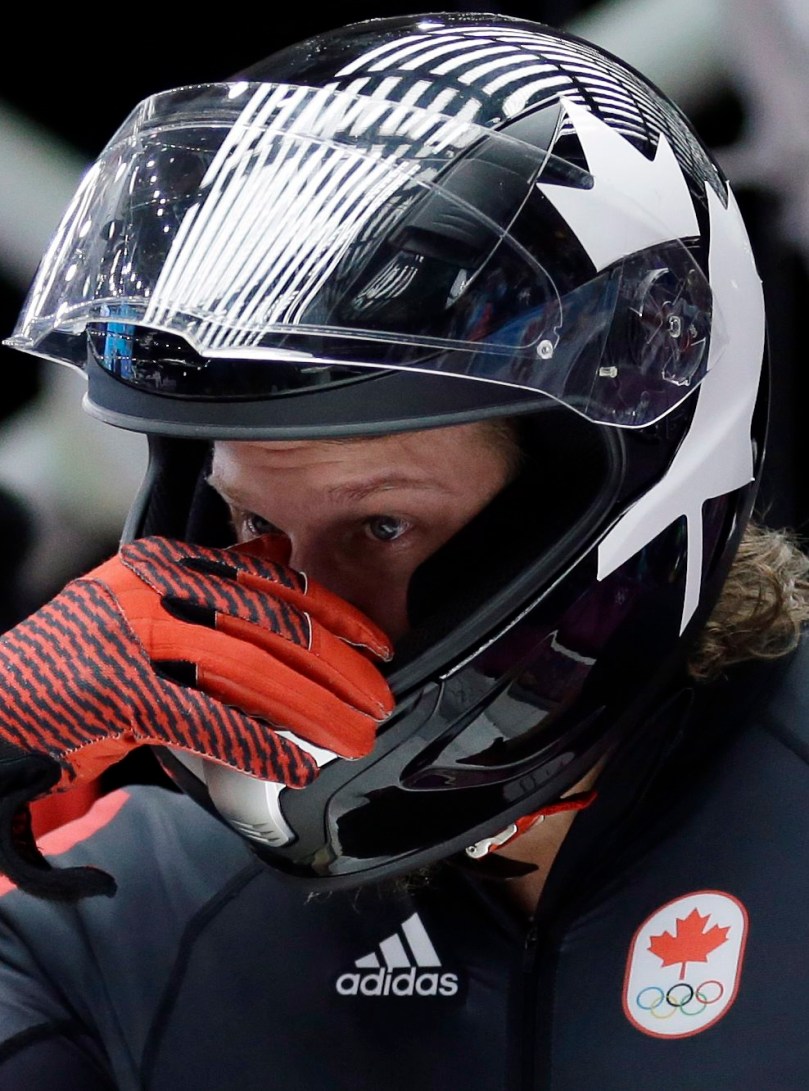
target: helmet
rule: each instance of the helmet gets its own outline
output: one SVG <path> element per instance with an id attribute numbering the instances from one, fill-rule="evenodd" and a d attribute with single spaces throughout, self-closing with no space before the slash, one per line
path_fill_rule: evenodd
<path id="1" fill-rule="evenodd" d="M 409 596 L 410 627 L 387 672 L 398 705 L 367 759 L 326 761 L 314 785 L 294 792 L 177 753 L 163 758 L 185 787 L 241 831 L 276 870 L 316 885 L 357 885 L 453 856 L 558 799 L 647 718 L 715 602 L 753 503 L 763 453 L 766 407 L 764 318 L 761 286 L 737 204 L 722 172 L 676 107 L 638 73 L 603 50 L 553 28 L 501 15 L 445 13 L 368 20 L 292 45 L 226 82 L 168 90 L 138 105 L 87 173 L 49 248 L 9 345 L 85 370 L 88 411 L 112 424 L 150 434 L 151 464 L 126 534 L 168 533 L 220 546 L 230 540 L 219 502 L 204 482 L 205 455 L 213 438 L 289 439 L 361 436 L 505 417 L 516 421 L 525 458 L 518 477 L 414 575 Z"/>

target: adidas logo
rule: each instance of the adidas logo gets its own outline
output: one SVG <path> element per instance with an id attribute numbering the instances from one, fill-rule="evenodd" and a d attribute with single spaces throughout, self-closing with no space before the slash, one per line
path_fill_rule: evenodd
<path id="1" fill-rule="evenodd" d="M 375 951 L 354 961 L 356 970 L 341 974 L 336 980 L 336 991 L 340 996 L 451 997 L 457 995 L 459 988 L 458 974 L 442 971 L 440 959 L 417 913 L 402 923 L 399 929 L 379 944 L 379 955 Z"/>

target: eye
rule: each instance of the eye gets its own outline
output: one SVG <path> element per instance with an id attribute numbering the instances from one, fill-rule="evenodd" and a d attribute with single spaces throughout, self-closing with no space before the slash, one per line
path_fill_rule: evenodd
<path id="1" fill-rule="evenodd" d="M 245 533 L 253 537 L 258 537 L 267 534 L 275 533 L 276 534 L 281 533 L 277 527 L 268 520 L 256 513 L 252 512 L 244 512 L 241 517 L 241 523 Z"/>
<path id="2" fill-rule="evenodd" d="M 381 542 L 389 542 L 397 539 L 408 530 L 410 524 L 404 520 L 388 515 L 378 515 L 368 518 L 365 522 L 365 527 L 370 537 Z"/>

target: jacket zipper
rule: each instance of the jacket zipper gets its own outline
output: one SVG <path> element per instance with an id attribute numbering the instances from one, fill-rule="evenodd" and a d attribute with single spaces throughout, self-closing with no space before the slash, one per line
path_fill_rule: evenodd
<path id="1" fill-rule="evenodd" d="M 536 968 L 539 951 L 539 928 L 536 922 L 532 921 L 524 937 L 521 958 L 521 974 L 519 986 L 519 1018 L 518 1065 L 517 1086 L 520 1091 L 536 1091 L 536 1038 L 537 1032 L 536 1021 L 537 1017 L 536 994 Z"/>

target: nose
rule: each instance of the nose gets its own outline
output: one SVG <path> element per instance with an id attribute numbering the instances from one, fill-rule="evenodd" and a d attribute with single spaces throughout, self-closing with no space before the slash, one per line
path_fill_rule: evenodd
<path id="1" fill-rule="evenodd" d="M 393 574 L 371 569 L 358 558 L 341 554 L 339 543 L 335 543 L 330 536 L 325 541 L 320 535 L 290 534 L 291 550 L 289 564 L 359 610 L 380 627 L 394 641 L 407 631 L 407 579 L 395 578 Z"/>
<path id="2" fill-rule="evenodd" d="M 375 596 L 371 583 L 356 561 L 352 561 L 352 556 L 342 557 L 338 545 L 331 536 L 301 532 L 290 535 L 291 550 L 289 562 L 290 566 L 305 574 L 309 579 L 318 583 L 366 613 Z"/>
<path id="3" fill-rule="evenodd" d="M 289 565 L 335 593 L 341 594 L 336 585 L 338 582 L 334 555 L 318 541 L 317 537 L 310 534 L 295 533 L 289 535 L 290 547 Z"/>

